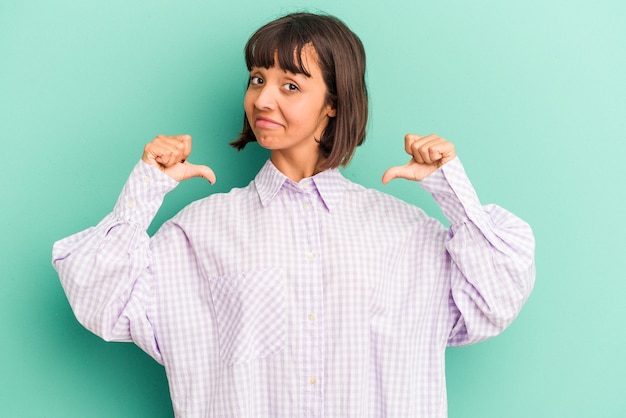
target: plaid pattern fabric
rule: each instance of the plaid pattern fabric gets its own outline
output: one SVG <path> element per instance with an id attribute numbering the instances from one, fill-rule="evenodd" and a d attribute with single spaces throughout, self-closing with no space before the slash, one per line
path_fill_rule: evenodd
<path id="1" fill-rule="evenodd" d="M 481 206 L 459 160 L 454 159 L 420 183 L 431 192 L 452 225 L 448 229 L 416 207 L 385 194 L 350 182 L 336 170 L 328 170 L 295 184 L 268 162 L 249 186 L 193 202 L 150 238 L 145 232 L 166 194 L 177 184 L 155 168 L 139 162 L 129 178 L 112 213 L 94 227 L 54 243 L 53 262 L 78 320 L 86 327 L 106 340 L 133 341 L 166 367 L 175 414 L 184 417 L 447 417 L 444 363 L 446 346 L 470 344 L 498 334 L 515 318 L 532 289 L 534 278 L 534 238 L 527 224 L 496 205 Z"/>

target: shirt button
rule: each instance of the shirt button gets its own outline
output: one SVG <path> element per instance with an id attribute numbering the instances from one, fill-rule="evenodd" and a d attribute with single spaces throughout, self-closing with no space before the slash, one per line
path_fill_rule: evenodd
<path id="1" fill-rule="evenodd" d="M 302 189 L 304 190 L 308 190 L 310 188 L 310 184 L 308 183 L 306 183 L 302 185 Z"/>
<path id="2" fill-rule="evenodd" d="M 308 260 L 313 260 L 315 258 L 315 254 L 312 252 L 308 252 L 305 254 L 305 258 Z"/>
<path id="3" fill-rule="evenodd" d="M 316 320 L 316 316 L 312 313 L 308 315 L 307 318 L 310 322 L 314 322 Z"/>
<path id="4" fill-rule="evenodd" d="M 308 203 L 304 203 L 302 206 L 302 208 L 305 212 L 310 210 L 310 205 Z"/>
<path id="5" fill-rule="evenodd" d="M 146 175 L 147 176 L 143 176 L 143 181 L 145 184 L 149 184 L 151 181 L 151 177 L 150 177 Z"/>
<path id="6" fill-rule="evenodd" d="M 131 200 L 127 202 L 127 207 L 131 209 L 135 208 L 136 204 L 135 200 Z"/>
<path id="7" fill-rule="evenodd" d="M 316 377 L 310 377 L 309 379 L 309 383 L 313 386 L 317 384 L 318 382 L 318 381 Z"/>

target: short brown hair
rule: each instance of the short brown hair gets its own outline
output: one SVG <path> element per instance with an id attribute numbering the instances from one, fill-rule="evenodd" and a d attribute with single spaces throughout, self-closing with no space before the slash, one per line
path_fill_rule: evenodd
<path id="1" fill-rule="evenodd" d="M 245 60 L 249 71 L 254 67 L 270 68 L 274 66 L 275 55 L 278 60 L 278 66 L 284 70 L 311 76 L 303 64 L 301 52 L 308 44 L 314 47 L 319 65 L 327 88 L 327 103 L 332 105 L 336 112 L 336 116 L 330 119 L 319 140 L 319 151 L 323 159 L 321 168 L 335 168 L 339 166 L 346 166 L 352 157 L 357 146 L 364 142 L 368 113 L 368 98 L 365 80 L 365 52 L 361 41 L 343 22 L 333 16 L 304 13 L 295 13 L 284 16 L 265 25 L 256 31 L 247 42 L 245 49 Z M 232 142 L 232 146 L 241 151 L 247 143 L 257 141 L 248 121 L 244 114 L 243 129 L 238 139 Z"/>

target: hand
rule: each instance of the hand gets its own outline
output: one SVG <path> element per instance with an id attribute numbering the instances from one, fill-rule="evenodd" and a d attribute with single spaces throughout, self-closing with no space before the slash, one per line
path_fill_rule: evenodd
<path id="1" fill-rule="evenodd" d="M 172 178 L 177 181 L 186 180 L 193 177 L 202 177 L 208 180 L 212 184 L 216 182 L 216 177 L 213 171 L 209 167 L 202 165 L 197 165 L 189 163 L 187 159 L 191 152 L 192 137 L 188 135 L 181 135 L 171 136 L 159 135 L 149 143 L 145 145 L 142 160 L 148 164 L 155 166 Z"/>
<path id="2" fill-rule="evenodd" d="M 422 137 L 414 134 L 407 134 L 405 137 L 405 151 L 413 157 L 406 165 L 393 167 L 387 170 L 383 176 L 382 181 L 385 185 L 394 178 L 402 178 L 415 181 L 421 181 L 442 166 L 456 157 L 454 145 L 446 140 L 434 134 Z"/>

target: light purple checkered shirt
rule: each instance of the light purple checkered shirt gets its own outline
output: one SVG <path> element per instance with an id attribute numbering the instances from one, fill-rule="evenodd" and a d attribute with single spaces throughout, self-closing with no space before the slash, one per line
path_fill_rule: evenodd
<path id="1" fill-rule="evenodd" d="M 112 213 L 96 226 L 55 243 L 52 259 L 77 318 L 86 327 L 106 340 L 133 341 L 166 367 L 175 414 L 180 417 L 447 417 L 444 363 L 446 346 L 469 344 L 498 334 L 517 316 L 534 283 L 534 239 L 528 225 L 497 205 L 481 206 L 459 160 L 454 159 L 420 183 L 437 201 L 452 226 L 448 229 L 416 207 L 385 194 L 352 183 L 333 168 L 294 184 L 268 161 L 249 186 L 196 201 L 163 226 L 151 239 L 145 232 L 166 195 L 177 183 L 156 168 L 141 162 L 135 167 Z"/>

